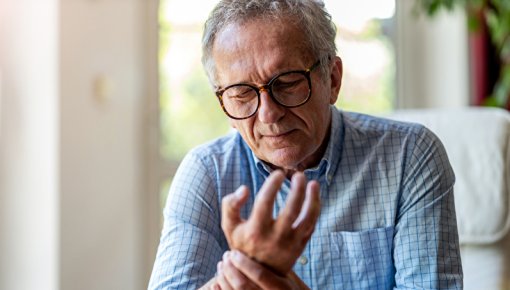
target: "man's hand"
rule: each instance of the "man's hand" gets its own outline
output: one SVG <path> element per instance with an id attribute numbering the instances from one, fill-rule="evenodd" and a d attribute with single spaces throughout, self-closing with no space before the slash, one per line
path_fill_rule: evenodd
<path id="1" fill-rule="evenodd" d="M 297 289 L 310 289 L 292 271 L 285 276 L 281 276 L 276 274 L 269 269 L 246 256 L 238 251 L 233 251 L 224 253 L 222 261 L 218 263 L 216 279 L 211 289 L 234 290 L 240 289 L 244 290 L 269 289 Z"/>
<path id="2" fill-rule="evenodd" d="M 240 210 L 247 200 L 249 193 L 245 186 L 241 186 L 235 193 L 225 196 L 222 201 L 222 216 L 221 225 L 231 249 L 237 249 L 256 261 L 262 263 L 283 276 L 289 273 L 296 260 L 302 252 L 313 232 L 320 212 L 319 184 L 315 181 L 306 182 L 306 177 L 300 172 L 293 174 L 291 182 L 291 191 L 287 199 L 285 207 L 275 221 L 272 216 L 275 198 L 285 178 L 284 174 L 280 171 L 274 171 L 264 183 L 256 198 L 252 212 L 248 220 L 241 219 Z"/>

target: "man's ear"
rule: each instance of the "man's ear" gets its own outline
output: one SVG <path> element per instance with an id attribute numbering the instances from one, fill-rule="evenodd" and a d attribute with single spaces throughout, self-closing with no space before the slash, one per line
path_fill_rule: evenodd
<path id="1" fill-rule="evenodd" d="M 330 75 L 331 81 L 331 89 L 330 104 L 335 104 L 336 100 L 337 101 L 341 86 L 343 73 L 343 64 L 341 59 L 339 56 L 335 56 L 333 59 L 331 66 L 331 71 Z"/>

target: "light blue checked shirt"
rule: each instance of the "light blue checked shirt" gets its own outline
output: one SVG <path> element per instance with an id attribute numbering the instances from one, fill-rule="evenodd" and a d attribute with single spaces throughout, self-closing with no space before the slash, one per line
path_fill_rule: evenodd
<path id="1" fill-rule="evenodd" d="M 355 113 L 341 112 L 332 107 L 332 123 L 329 143 L 324 156 L 318 166 L 305 171 L 306 178 L 318 180 L 321 186 L 321 214 L 314 233 L 294 268 L 295 273 L 312 289 L 462 289 L 462 273 L 453 195 L 454 175 L 443 147 L 437 137 L 421 125 L 396 122 Z M 238 133 L 234 133 L 194 149 L 185 157 L 174 178 L 164 212 L 164 226 L 150 283 L 148 289 L 197 289 L 215 275 L 217 263 L 228 248 L 226 240 L 220 226 L 221 197 L 233 192 L 241 185 L 248 185 L 252 194 L 241 215 L 247 218 L 254 204 L 254 193 L 258 192 L 270 171 L 268 166 L 256 158 Z M 277 197 L 274 212 L 275 217 L 283 206 L 291 184 L 286 180 Z"/>

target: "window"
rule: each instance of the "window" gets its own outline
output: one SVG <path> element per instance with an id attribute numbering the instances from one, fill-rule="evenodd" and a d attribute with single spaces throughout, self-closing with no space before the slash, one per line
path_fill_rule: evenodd
<path id="1" fill-rule="evenodd" d="M 173 175 L 179 162 L 190 148 L 226 133 L 229 129 L 228 122 L 215 97 L 200 63 L 202 27 L 209 13 L 218 1 L 204 0 L 161 0 L 160 13 L 160 125 L 161 142 L 160 147 L 161 165 L 161 201 L 163 205 Z M 344 65 L 344 76 L 342 88 L 337 106 L 344 109 L 370 113 L 381 113 L 392 109 L 395 97 L 395 72 L 394 49 L 390 38 L 395 8 L 395 0 L 327 0 L 326 5 L 338 27 L 337 40 L 338 54 L 342 57 Z"/>
<path id="2" fill-rule="evenodd" d="M 395 0 L 326 0 L 326 6 L 337 26 L 337 53 L 343 59 L 344 72 L 342 86 L 337 106 L 342 109 L 367 113 L 381 113 L 389 111 L 394 107 L 395 95 L 395 56 L 392 39 L 388 35 L 392 35 L 395 10 Z"/>

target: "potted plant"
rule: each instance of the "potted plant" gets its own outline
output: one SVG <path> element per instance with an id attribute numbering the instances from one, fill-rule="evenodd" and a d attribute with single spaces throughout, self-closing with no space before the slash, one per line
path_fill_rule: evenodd
<path id="1" fill-rule="evenodd" d="M 489 90 L 489 94 L 484 100 L 482 104 L 489 106 L 495 106 L 510 109 L 510 0 L 416 0 L 415 7 L 418 11 L 423 11 L 429 16 L 434 16 L 439 10 L 453 10 L 457 5 L 467 10 L 469 28 L 472 33 L 486 32 L 490 40 L 488 49 L 490 54 L 494 55 L 495 64 L 490 72 L 494 77 L 494 82 Z"/>

